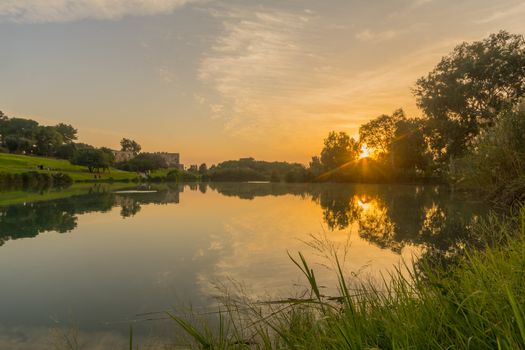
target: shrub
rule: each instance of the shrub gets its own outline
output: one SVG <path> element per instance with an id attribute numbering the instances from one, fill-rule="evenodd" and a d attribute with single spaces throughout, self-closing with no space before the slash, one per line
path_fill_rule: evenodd
<path id="1" fill-rule="evenodd" d="M 525 171 L 525 103 L 500 114 L 494 126 L 477 137 L 474 141 L 470 151 L 466 156 L 452 163 L 450 172 L 451 180 L 463 188 L 483 191 L 489 193 L 500 192 L 510 184 L 518 189 L 516 185 L 516 179 L 522 182 Z"/>

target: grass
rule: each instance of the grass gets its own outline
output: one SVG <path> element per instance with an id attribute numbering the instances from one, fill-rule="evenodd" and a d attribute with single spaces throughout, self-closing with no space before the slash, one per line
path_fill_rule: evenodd
<path id="1" fill-rule="evenodd" d="M 87 167 L 74 165 L 68 161 L 59 159 L 14 154 L 0 153 L 0 173 L 9 173 L 14 174 L 32 171 L 36 171 L 44 173 L 62 172 L 70 176 L 75 181 L 94 181 L 94 174 L 89 172 Z M 101 181 L 112 179 L 116 181 L 131 180 L 137 178 L 135 173 L 118 170 L 113 168 L 108 172 L 100 172 Z M 43 165 L 45 170 L 38 170 L 38 165 Z"/>
<path id="2" fill-rule="evenodd" d="M 513 218 L 501 219 L 494 217 L 472 229 L 484 243 L 482 248 L 468 249 L 453 266 L 437 267 L 424 260 L 409 270 L 409 277 L 399 269 L 379 284 L 365 281 L 352 281 L 347 278 L 336 249 L 330 250 L 339 283 L 339 296 L 331 298 L 323 295 L 312 268 L 302 254 L 290 257 L 293 263 L 301 270 L 309 284 L 306 297 L 264 303 L 252 301 L 245 297 L 230 295 L 223 299 L 217 330 L 194 314 L 193 321 L 167 313 L 189 337 L 192 348 L 211 349 L 525 349 L 525 210 L 523 207 Z"/>

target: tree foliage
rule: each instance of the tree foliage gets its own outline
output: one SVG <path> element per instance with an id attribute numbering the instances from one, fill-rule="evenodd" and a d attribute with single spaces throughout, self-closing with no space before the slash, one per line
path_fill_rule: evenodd
<path id="1" fill-rule="evenodd" d="M 51 126 L 40 126 L 37 130 L 34 137 L 35 145 L 35 151 L 37 155 L 46 156 L 50 156 L 54 155 L 58 147 L 64 143 L 64 140 L 62 134 L 58 132 L 56 128 Z"/>
<path id="2" fill-rule="evenodd" d="M 141 149 L 141 146 L 135 141 L 130 139 L 124 138 L 123 138 L 120 143 L 122 152 L 123 151 L 126 151 L 131 152 L 136 155 L 140 153 Z"/>
<path id="3" fill-rule="evenodd" d="M 509 193 L 508 196 L 523 196 L 520 200 L 525 200 L 525 180 L 524 176 L 525 172 L 525 103 L 500 113 L 493 127 L 483 132 L 472 141 L 473 145 L 472 149 L 469 153 L 453 162 L 451 175 L 452 181 L 465 188 L 493 192 L 500 196 L 502 187 L 511 186 L 521 183 L 515 190 L 520 190 L 521 193 Z M 511 203 L 514 198 L 508 199 Z"/>
<path id="4" fill-rule="evenodd" d="M 321 152 L 320 161 L 322 165 L 325 169 L 335 169 L 351 162 L 357 158 L 359 154 L 359 144 L 355 139 L 350 137 L 344 132 L 338 132 L 332 131 L 324 141 L 324 147 Z"/>
<path id="5" fill-rule="evenodd" d="M 154 170 L 168 167 L 165 159 L 161 155 L 153 153 L 141 153 L 132 159 L 126 162 L 119 164 L 118 167 L 123 170 L 141 172 L 146 172 Z"/>
<path id="6" fill-rule="evenodd" d="M 255 160 L 256 159 L 250 157 L 248 158 L 242 158 L 238 160 L 231 160 L 222 162 L 209 168 L 208 173 L 210 179 L 218 181 L 267 181 L 271 180 L 272 176 L 279 179 L 284 178 L 287 173 L 304 167 L 301 164 L 284 162 L 271 162 Z"/>
<path id="7" fill-rule="evenodd" d="M 402 109 L 398 109 L 390 116 L 385 114 L 380 116 L 361 126 L 359 130 L 360 142 L 367 145 L 367 147 L 375 150 L 377 154 L 384 155 L 391 153 L 392 144 L 396 138 L 397 123 L 406 120 L 406 117 Z"/>
<path id="8" fill-rule="evenodd" d="M 90 172 L 104 170 L 109 169 L 112 162 L 111 158 L 105 150 L 101 149 L 90 148 L 86 148 L 77 151 L 75 155 L 71 161 L 72 164 L 86 166 Z"/>
<path id="9" fill-rule="evenodd" d="M 419 79 L 414 90 L 418 105 L 429 119 L 429 139 L 436 158 L 442 160 L 463 154 L 475 136 L 493 125 L 499 112 L 515 104 L 525 93 L 525 41 L 522 35 L 515 35 L 502 31 L 483 40 L 459 45 L 449 55 L 444 57 L 428 75 Z"/>
<path id="10" fill-rule="evenodd" d="M 65 124 L 63 123 L 59 123 L 54 127 L 57 132 L 61 135 L 64 143 L 71 143 L 76 140 L 77 140 L 77 129 L 76 129 L 71 125 Z"/>

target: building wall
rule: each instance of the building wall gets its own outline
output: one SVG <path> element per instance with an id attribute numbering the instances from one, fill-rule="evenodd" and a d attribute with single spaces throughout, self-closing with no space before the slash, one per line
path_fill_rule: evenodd
<path id="1" fill-rule="evenodd" d="M 162 157 L 170 168 L 180 168 L 181 164 L 180 163 L 180 157 L 179 153 L 157 152 L 154 153 Z M 113 154 L 115 155 L 115 161 L 120 162 L 129 161 L 135 157 L 134 153 L 130 151 L 121 151 L 113 150 Z"/>
<path id="2" fill-rule="evenodd" d="M 130 160 L 135 156 L 133 152 L 129 151 L 121 151 L 113 150 L 113 153 L 115 157 L 115 162 L 124 162 Z"/>
<path id="3" fill-rule="evenodd" d="M 168 166 L 169 167 L 178 168 L 180 164 L 180 157 L 179 153 L 174 153 L 160 152 L 155 153 L 157 154 L 163 157 L 163 158 L 166 162 Z"/>

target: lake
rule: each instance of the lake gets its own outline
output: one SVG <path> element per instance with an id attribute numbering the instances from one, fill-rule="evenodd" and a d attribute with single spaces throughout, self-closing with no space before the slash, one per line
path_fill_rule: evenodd
<path id="1" fill-rule="evenodd" d="M 77 339 L 84 349 L 126 348 L 131 324 L 141 345 L 169 339 L 175 328 L 173 322 L 165 320 L 165 309 L 180 313 L 192 307 L 194 311 L 204 314 L 215 311 L 215 297 L 221 293 L 221 289 L 242 283 L 246 294 L 255 298 L 287 296 L 305 287 L 306 283 L 287 255 L 301 251 L 312 264 L 327 293 L 334 293 L 335 277 L 323 255 L 323 247 L 333 245 L 346 250 L 345 270 L 362 278 L 377 279 L 423 253 L 451 253 L 461 245 L 465 227 L 487 214 L 488 208 L 483 204 L 437 186 L 392 185 L 224 183 L 119 187 L 112 185 L 86 185 L 61 192 L 25 193 L 0 193 L 0 198 L 12 198 L 13 204 L 0 206 L 0 349 L 38 349 L 50 347 L 64 337 Z"/>

